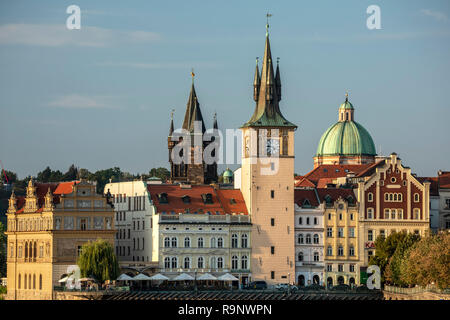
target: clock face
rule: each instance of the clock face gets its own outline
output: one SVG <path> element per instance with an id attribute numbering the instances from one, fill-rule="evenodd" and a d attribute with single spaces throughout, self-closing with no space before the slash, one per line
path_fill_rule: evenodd
<path id="1" fill-rule="evenodd" d="M 279 154 L 279 149 L 280 147 L 278 139 L 268 139 L 266 145 L 266 149 L 267 155 L 275 155 Z"/>

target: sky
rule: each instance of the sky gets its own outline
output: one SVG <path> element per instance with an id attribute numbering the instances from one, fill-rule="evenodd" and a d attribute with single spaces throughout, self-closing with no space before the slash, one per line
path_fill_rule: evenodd
<path id="1" fill-rule="evenodd" d="M 262 57 L 264 49 L 266 13 L 270 11 L 270 39 L 273 58 L 280 57 L 282 88 L 281 111 L 286 118 L 299 126 L 295 136 L 295 173 L 304 174 L 312 169 L 314 156 L 320 137 L 338 118 L 338 107 L 344 101 L 346 90 L 355 109 L 355 119 L 371 133 L 379 155 L 397 153 L 405 165 L 421 176 L 436 176 L 438 169 L 450 170 L 449 126 L 450 112 L 450 5 L 449 1 L 374 0 L 312 1 L 214 1 L 210 0 L 170 1 L 61 1 L 1 0 L 0 8 L 0 159 L 6 170 L 17 172 L 20 178 L 36 174 L 47 166 L 64 172 L 72 163 L 91 171 L 118 166 L 124 171 L 143 173 L 154 167 L 168 166 L 167 138 L 171 110 L 175 109 L 175 127 L 181 127 L 191 84 L 190 69 L 194 68 L 196 90 L 207 128 L 212 127 L 213 115 L 216 111 L 220 129 L 238 128 L 250 118 L 254 110 L 252 86 L 256 57 Z M 81 8 L 81 30 L 66 29 L 67 9 L 72 4 Z M 381 29 L 367 29 L 368 5 L 380 6 Z M 228 164 L 234 170 L 238 165 Z"/>

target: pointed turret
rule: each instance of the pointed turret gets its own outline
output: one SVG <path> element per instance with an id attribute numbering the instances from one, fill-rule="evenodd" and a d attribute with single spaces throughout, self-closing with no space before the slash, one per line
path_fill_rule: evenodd
<path id="1" fill-rule="evenodd" d="M 261 84 L 260 71 L 259 73 L 258 62 L 258 56 L 256 59 L 256 65 L 254 79 L 253 85 L 254 87 L 254 101 L 257 102 L 259 98 L 259 92 Z"/>
<path id="2" fill-rule="evenodd" d="M 213 124 L 213 129 L 216 129 L 214 130 L 218 129 L 217 117 L 217 113 L 214 113 Z"/>
<path id="3" fill-rule="evenodd" d="M 277 65 L 275 79 L 276 90 L 278 99 L 279 102 L 281 99 L 281 81 L 280 77 L 279 62 L 279 58 L 277 58 Z"/>
<path id="4" fill-rule="evenodd" d="M 194 121 L 200 121 L 202 128 L 202 133 L 206 132 L 205 126 L 200 108 L 200 105 L 198 101 L 194 85 L 194 81 L 192 81 L 192 84 L 185 115 L 183 123 L 182 128 L 192 133 L 194 132 Z"/>
<path id="5" fill-rule="evenodd" d="M 171 114 L 171 122 L 170 124 L 169 135 L 167 136 L 171 137 L 174 131 L 174 127 L 173 118 L 174 111 L 172 111 Z"/>
<path id="6" fill-rule="evenodd" d="M 256 101 L 256 105 L 254 113 L 249 121 L 243 125 L 243 127 L 256 126 L 266 126 L 289 127 L 297 128 L 297 126 L 284 118 L 280 111 L 279 102 L 281 99 L 281 82 L 279 69 L 277 66 L 277 73 L 275 76 L 268 31 L 270 25 L 266 24 L 266 32 L 265 47 L 261 70 L 259 90 L 254 87 L 254 97 Z M 258 81 L 256 73 L 260 74 L 257 65 L 254 84 Z"/>

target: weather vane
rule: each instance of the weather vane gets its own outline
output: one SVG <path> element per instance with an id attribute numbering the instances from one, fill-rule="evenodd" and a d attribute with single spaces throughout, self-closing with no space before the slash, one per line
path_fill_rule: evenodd
<path id="1" fill-rule="evenodd" d="M 173 116 L 175 111 L 175 109 L 172 109 L 171 112 L 171 120 L 173 120 Z"/>

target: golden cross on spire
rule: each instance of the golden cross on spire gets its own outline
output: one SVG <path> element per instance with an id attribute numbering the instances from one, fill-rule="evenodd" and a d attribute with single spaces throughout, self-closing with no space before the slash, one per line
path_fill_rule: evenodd
<path id="1" fill-rule="evenodd" d="M 346 99 L 347 102 L 348 100 L 348 90 L 346 90 L 346 95 L 345 93 Z"/>
<path id="2" fill-rule="evenodd" d="M 194 74 L 194 70 L 192 67 L 191 72 L 192 82 L 194 82 L 195 72 Z"/>
<path id="3" fill-rule="evenodd" d="M 173 120 L 173 116 L 174 116 L 175 109 L 172 109 L 171 112 L 171 120 Z"/>

